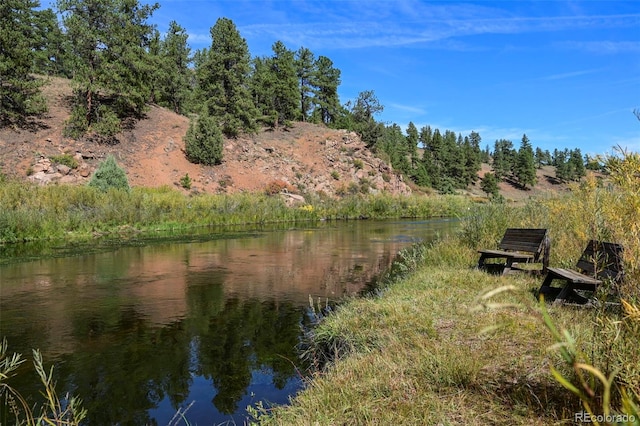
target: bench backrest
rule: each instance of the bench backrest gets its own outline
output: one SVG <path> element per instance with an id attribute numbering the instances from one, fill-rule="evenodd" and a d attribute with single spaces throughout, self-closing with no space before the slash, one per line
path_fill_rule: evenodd
<path id="1" fill-rule="evenodd" d="M 546 229 L 508 228 L 499 244 L 500 249 L 505 250 L 524 252 L 537 254 L 539 255 L 548 242 L 548 233 Z"/>
<path id="2" fill-rule="evenodd" d="M 531 228 L 508 228 L 499 244 L 499 249 L 504 250 L 530 253 L 534 254 L 534 258 L 535 262 L 542 262 L 544 271 L 548 266 L 549 262 L 550 244 L 550 240 L 547 229 Z"/>
<path id="3" fill-rule="evenodd" d="M 577 263 L 577 267 L 586 274 L 601 279 L 611 279 L 615 281 L 621 281 L 623 277 L 623 263 L 622 258 L 623 252 L 623 248 L 620 244 L 590 240 Z"/>

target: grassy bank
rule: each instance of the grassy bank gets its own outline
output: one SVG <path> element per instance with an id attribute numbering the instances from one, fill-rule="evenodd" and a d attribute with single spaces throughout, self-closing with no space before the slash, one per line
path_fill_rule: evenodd
<path id="1" fill-rule="evenodd" d="M 38 186 L 22 182 L 0 182 L 0 243 L 66 238 L 86 238 L 94 235 L 115 234 L 140 231 L 179 230 L 197 226 L 235 225 L 318 220 L 354 219 L 365 217 L 376 219 L 408 217 L 419 218 L 458 216 L 470 206 L 470 201 L 459 196 L 409 197 L 393 196 L 385 194 L 367 196 L 355 195 L 336 200 L 327 198 L 309 197 L 305 204 L 290 207 L 282 196 L 261 194 L 212 195 L 208 194 L 187 195 L 173 188 L 134 188 L 130 191 L 112 190 L 105 192 L 86 186 Z"/>
<path id="2" fill-rule="evenodd" d="M 322 368 L 312 375 L 307 387 L 286 407 L 259 407 L 250 410 L 261 424 L 472 424 L 574 424 L 575 414 L 587 411 L 596 415 L 610 415 L 599 424 L 613 424 L 613 420 L 628 420 L 622 424 L 640 424 L 640 328 L 638 255 L 640 248 L 638 228 L 640 223 L 640 157 L 634 154 L 610 164 L 609 180 L 605 182 L 591 177 L 562 197 L 532 200 L 522 208 L 496 204 L 471 208 L 459 234 L 412 252 L 405 268 L 413 271 L 391 285 L 380 296 L 349 301 L 335 313 L 323 319 L 312 336 L 310 353 Z M 552 240 L 551 265 L 572 267 L 590 238 L 623 243 L 626 280 L 618 292 L 620 305 L 590 309 L 540 304 L 535 295 L 542 278 L 518 273 L 501 277 L 476 270 L 477 249 L 495 247 L 506 227 L 544 227 L 550 230 Z M 595 296 L 604 300 L 607 285 Z"/>
<path id="3" fill-rule="evenodd" d="M 455 240 L 445 240 L 424 251 L 422 264 L 416 272 L 391 286 L 381 297 L 353 300 L 322 322 L 315 334 L 315 345 L 333 353 L 340 360 L 313 376 L 307 389 L 298 395 L 290 406 L 269 411 L 270 416 L 259 418 L 265 424 L 478 424 L 546 424 L 571 418 L 580 408 L 579 400 L 554 381 L 549 372 L 549 365 L 559 363 L 559 358 L 547 350 L 554 342 L 544 326 L 531 290 L 539 286 L 539 280 L 525 276 L 498 277 L 473 269 L 476 259 L 475 251 Z M 552 316 L 560 326 L 571 327 L 575 336 L 587 345 L 592 333 L 593 314 L 586 310 L 552 309 Z M 515 305 L 507 309 L 483 309 L 482 294 L 502 286 L 513 286 L 513 291 L 502 293 L 490 301 Z"/>

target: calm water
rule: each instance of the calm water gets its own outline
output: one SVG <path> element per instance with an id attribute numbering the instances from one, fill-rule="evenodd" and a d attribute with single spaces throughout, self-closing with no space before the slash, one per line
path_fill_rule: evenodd
<path id="1" fill-rule="evenodd" d="M 88 424 L 167 425 L 178 409 L 193 403 L 186 415 L 191 425 L 242 424 L 247 417 L 246 406 L 259 402 L 283 404 L 302 387 L 301 372 L 305 371 L 296 351 L 302 327 L 309 324 L 309 299 L 334 302 L 375 283 L 400 249 L 420 240 L 427 240 L 454 229 L 455 221 L 435 220 L 431 221 L 359 221 L 318 225 L 314 228 L 203 234 L 171 240 L 139 241 L 125 245 L 49 250 L 46 257 L 0 265 L 0 335 L 7 337 L 10 351 L 30 355 L 32 348 L 41 348 L 47 366 L 55 363 L 55 375 L 59 391 L 69 391 L 81 397 L 90 414 Z M 35 398 L 40 388 L 35 387 L 35 374 L 29 362 L 13 385 Z"/>

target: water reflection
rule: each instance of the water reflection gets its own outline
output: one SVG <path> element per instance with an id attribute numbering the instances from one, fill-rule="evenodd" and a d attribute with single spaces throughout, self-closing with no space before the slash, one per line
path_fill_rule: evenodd
<path id="1" fill-rule="evenodd" d="M 32 348 L 42 348 L 46 360 L 55 362 L 58 388 L 80 395 L 89 413 L 89 424 L 167 424 L 178 408 L 194 403 L 187 416 L 191 424 L 217 424 L 230 420 L 242 423 L 247 405 L 260 401 L 283 403 L 302 386 L 300 372 L 306 369 L 299 361 L 296 350 L 302 327 L 308 322 L 306 313 L 309 297 L 332 300 L 358 292 L 389 266 L 397 251 L 415 241 L 429 238 L 438 232 L 447 232 L 455 225 L 450 221 L 398 222 L 355 222 L 325 225 L 310 229 L 252 233 L 225 239 L 124 246 L 71 257 L 49 258 L 0 266 L 0 333 L 8 338 L 11 350 L 29 354 Z M 31 373 L 21 375 L 15 386 L 34 396 L 38 394 Z"/>

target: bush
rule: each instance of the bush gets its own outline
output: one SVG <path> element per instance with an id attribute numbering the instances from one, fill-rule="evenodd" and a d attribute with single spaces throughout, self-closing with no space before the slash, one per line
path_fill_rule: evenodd
<path id="1" fill-rule="evenodd" d="M 79 165 L 78 161 L 72 156 L 69 154 L 63 154 L 61 155 L 53 156 L 49 157 L 50 160 L 54 163 L 55 163 L 67 166 L 71 169 L 76 169 Z"/>
<path id="2" fill-rule="evenodd" d="M 130 188 L 124 169 L 118 166 L 113 155 L 109 155 L 99 166 L 93 175 L 88 185 L 104 192 L 108 191 L 110 188 L 121 189 L 128 191 Z"/>
<path id="3" fill-rule="evenodd" d="M 191 189 L 192 184 L 192 180 L 188 174 L 187 172 L 180 180 L 180 183 L 181 187 L 188 190 Z"/>
<path id="4" fill-rule="evenodd" d="M 185 150 L 187 158 L 192 163 L 208 165 L 215 165 L 221 163 L 223 154 L 223 137 L 220 129 L 214 118 L 207 116 L 203 116 L 191 122 L 185 138 Z"/>

